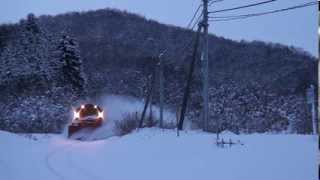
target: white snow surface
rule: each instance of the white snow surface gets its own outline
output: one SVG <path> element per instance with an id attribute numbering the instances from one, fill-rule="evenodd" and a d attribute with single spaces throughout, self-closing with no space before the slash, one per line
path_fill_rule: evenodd
<path id="1" fill-rule="evenodd" d="M 193 180 L 197 179 L 206 180 L 216 179 L 221 180 L 314 180 L 318 179 L 317 166 L 317 137 L 307 135 L 273 135 L 267 134 L 235 135 L 231 133 L 225 133 L 220 136 L 227 140 L 231 139 L 235 141 L 240 140 L 244 145 L 227 146 L 223 148 L 215 146 L 215 135 L 197 131 L 183 131 L 178 138 L 174 130 L 143 129 L 122 137 L 111 137 L 106 139 L 94 141 L 81 141 L 71 140 L 62 135 L 45 134 L 35 134 L 27 136 L 0 131 L 0 180 L 20 180 L 24 179 L 41 180 L 148 180 Z"/>

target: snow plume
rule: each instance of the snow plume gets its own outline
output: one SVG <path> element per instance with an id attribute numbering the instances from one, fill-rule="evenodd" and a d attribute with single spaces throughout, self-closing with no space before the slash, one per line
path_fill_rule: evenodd
<path id="1" fill-rule="evenodd" d="M 124 117 L 130 114 L 138 113 L 139 118 L 140 117 L 144 107 L 144 100 L 135 98 L 134 97 L 114 95 L 107 95 L 100 99 L 97 104 L 102 107 L 104 111 L 105 121 L 102 126 L 98 128 L 93 131 L 89 129 L 84 129 L 72 136 L 74 138 L 86 140 L 91 140 L 104 139 L 116 135 L 115 128 L 115 121 L 120 121 L 124 119 Z M 166 109 L 165 108 L 163 116 L 164 122 L 163 121 L 164 126 L 168 126 L 176 123 L 176 116 L 174 112 Z M 153 116 L 155 117 L 158 122 L 159 118 L 159 107 L 154 105 L 152 108 L 153 112 Z M 149 117 L 149 110 L 148 108 L 145 117 Z"/>
<path id="2" fill-rule="evenodd" d="M 135 113 L 141 114 L 143 110 L 144 106 L 144 100 L 131 97 L 127 96 L 109 95 L 103 98 L 102 106 L 105 112 L 106 118 L 111 121 L 117 121 L 123 119 L 124 116 L 128 114 Z M 163 114 L 164 122 L 170 123 L 176 121 L 176 116 L 174 112 L 166 109 Z M 154 105 L 152 108 L 153 112 L 153 114 L 158 121 L 159 117 L 159 107 Z M 149 113 L 149 109 L 148 108 L 147 114 Z"/>

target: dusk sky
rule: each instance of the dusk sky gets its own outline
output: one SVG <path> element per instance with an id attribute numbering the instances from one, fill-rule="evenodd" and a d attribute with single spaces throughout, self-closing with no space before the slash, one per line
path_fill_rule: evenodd
<path id="1" fill-rule="evenodd" d="M 41 15 L 48 14 L 53 15 L 70 11 L 83 11 L 107 8 L 115 8 L 139 14 L 144 16 L 149 19 L 153 19 L 166 24 L 171 24 L 179 26 L 186 27 L 194 12 L 200 3 L 200 0 L 120 0 L 1 0 L 0 13 L 0 23 L 12 23 L 17 22 L 31 12 L 37 15 Z M 282 13 L 269 15 L 247 19 L 227 22 L 212 22 L 210 25 L 210 32 L 223 37 L 236 40 L 260 40 L 270 42 L 276 42 L 301 48 L 318 57 L 318 6 L 313 6 L 300 9 L 289 11 Z M 278 0 L 278 1 L 265 5 L 224 13 L 215 14 L 216 16 L 244 14 L 279 9 L 307 2 L 311 2 L 311 0 Z M 263 1 L 261 0 L 226 0 L 213 4 L 209 10 L 216 10 Z"/>

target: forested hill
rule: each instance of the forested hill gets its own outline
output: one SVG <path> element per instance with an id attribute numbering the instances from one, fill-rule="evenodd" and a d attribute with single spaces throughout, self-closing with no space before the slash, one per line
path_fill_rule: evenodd
<path id="1" fill-rule="evenodd" d="M 217 121 L 221 131 L 227 129 L 234 132 L 251 132 L 286 131 L 304 133 L 310 132 L 311 124 L 311 111 L 306 101 L 306 89 L 312 84 L 316 84 L 316 59 L 305 52 L 299 49 L 282 45 L 257 41 L 250 42 L 244 41 L 238 42 L 215 36 L 211 34 L 209 39 L 210 79 L 210 116 L 212 120 L 210 126 L 212 131 L 216 130 Z M 155 58 L 162 50 L 167 49 L 167 53 L 164 57 L 165 64 L 165 100 L 168 107 L 174 109 L 181 104 L 183 89 L 190 60 L 191 48 L 183 51 L 183 47 L 188 44 L 194 35 L 192 31 L 177 27 L 162 24 L 131 13 L 110 9 L 104 9 L 88 12 L 76 12 L 52 16 L 42 16 L 37 19 L 38 25 L 53 43 L 62 34 L 67 34 L 74 38 L 79 44 L 80 56 L 83 63 L 81 66 L 87 79 L 86 92 L 89 97 L 97 97 L 106 94 L 116 94 L 132 96 L 140 98 L 144 98 L 148 75 L 152 74 L 158 62 Z M 200 116 L 201 101 L 200 97 L 201 89 L 199 64 L 198 62 L 194 80 L 188 114 L 189 118 L 194 121 L 194 125 L 201 126 L 198 120 Z M 17 29 L 23 25 L 20 23 L 13 26 L 1 26 L 0 31 L 0 54 L 18 37 L 12 35 L 10 28 Z M 157 103 L 157 87 L 153 103 Z M 20 61 L 17 58 L 11 61 Z"/>

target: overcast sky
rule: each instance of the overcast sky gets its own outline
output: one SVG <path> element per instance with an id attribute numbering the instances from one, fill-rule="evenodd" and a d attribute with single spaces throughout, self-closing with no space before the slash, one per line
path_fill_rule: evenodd
<path id="1" fill-rule="evenodd" d="M 13 23 L 24 17 L 31 12 L 37 15 L 49 14 L 52 15 L 72 11 L 82 11 L 98 9 L 109 7 L 125 10 L 143 15 L 148 18 L 157 20 L 163 23 L 186 27 L 194 12 L 201 0 L 1 0 L 0 7 L 0 23 Z M 318 36 L 317 32 L 318 26 L 318 6 L 313 6 L 283 13 L 241 20 L 226 22 L 215 22 L 210 24 L 210 32 L 223 37 L 236 40 L 261 40 L 271 42 L 277 42 L 288 45 L 300 47 L 318 57 Z M 311 1 L 312 0 L 279 0 L 269 4 L 237 11 L 216 14 L 216 16 L 242 14 L 265 11 L 282 8 Z M 262 1 L 264 0 L 225 0 L 219 3 L 215 3 L 209 9 L 215 10 L 237 6 Z"/>

